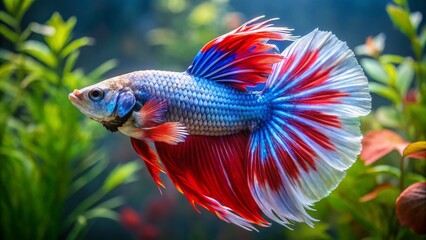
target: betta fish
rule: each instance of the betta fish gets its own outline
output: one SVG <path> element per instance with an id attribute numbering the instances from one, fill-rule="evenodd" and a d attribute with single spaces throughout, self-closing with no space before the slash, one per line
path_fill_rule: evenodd
<path id="1" fill-rule="evenodd" d="M 307 212 L 314 203 L 330 194 L 344 177 L 347 169 L 353 164 L 361 150 L 361 137 L 359 117 L 370 113 L 371 103 L 367 80 L 352 51 L 332 33 L 316 30 L 300 38 L 291 35 L 291 29 L 273 26 L 270 20 L 262 21 L 259 16 L 236 29 L 209 42 L 197 53 L 192 63 L 185 72 L 177 72 L 150 70 L 133 72 L 114 77 L 70 93 L 69 99 L 83 114 L 101 123 L 110 131 L 119 131 L 130 137 L 132 146 L 145 163 L 148 171 L 159 188 L 164 186 L 160 174 L 165 173 L 196 210 L 198 205 L 212 212 L 225 221 L 252 231 L 257 226 L 269 226 L 271 220 L 288 227 L 296 222 L 304 222 L 311 226 L 315 220 Z M 288 40 L 292 43 L 281 53 L 273 42 Z"/>

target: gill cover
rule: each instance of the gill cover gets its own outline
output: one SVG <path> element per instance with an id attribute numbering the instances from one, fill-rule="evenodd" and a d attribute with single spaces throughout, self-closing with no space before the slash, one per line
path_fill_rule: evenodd
<path id="1" fill-rule="evenodd" d="M 117 103 L 117 112 L 118 117 L 122 118 L 125 116 L 132 110 L 136 103 L 136 99 L 134 95 L 131 93 L 126 91 L 119 94 L 118 100 Z"/>

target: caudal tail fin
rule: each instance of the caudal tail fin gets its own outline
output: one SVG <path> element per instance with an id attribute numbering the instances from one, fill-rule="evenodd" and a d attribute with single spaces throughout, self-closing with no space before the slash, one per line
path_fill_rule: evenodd
<path id="1" fill-rule="evenodd" d="M 357 62 L 352 51 L 331 33 L 314 30 L 313 32 L 296 41 L 283 52 L 285 60 L 274 66 L 273 74 L 269 77 L 263 95 L 270 102 L 271 110 L 270 119 L 252 133 L 249 142 L 249 185 L 253 196 L 263 212 L 270 218 L 284 225 L 294 222 L 305 222 L 311 226 L 314 219 L 309 216 L 306 211 L 313 203 L 326 196 L 335 188 L 345 175 L 345 171 L 354 163 L 361 148 L 361 136 L 358 117 L 369 114 L 371 101 L 366 77 Z"/>

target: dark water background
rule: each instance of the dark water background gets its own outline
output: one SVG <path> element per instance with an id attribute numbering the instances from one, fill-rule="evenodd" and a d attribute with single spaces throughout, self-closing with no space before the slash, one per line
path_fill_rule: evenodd
<path id="1" fill-rule="evenodd" d="M 60 12 L 65 19 L 71 16 L 76 16 L 78 20 L 73 37 L 89 36 L 95 39 L 95 45 L 82 51 L 79 66 L 89 71 L 100 63 L 113 58 L 117 59 L 119 63 L 118 67 L 108 73 L 108 77 L 136 70 L 157 69 L 166 70 L 147 41 L 146 33 L 160 24 L 158 18 L 154 18 L 154 0 L 95 0 L 91 1 L 83 0 L 65 1 L 37 0 L 24 20 L 28 21 L 45 22 L 55 10 Z M 387 38 L 385 52 L 406 55 L 411 54 L 407 39 L 393 28 L 384 8 L 391 1 L 381 0 L 330 0 L 326 1 L 310 0 L 289 1 L 269 0 L 258 1 L 230 0 L 230 10 L 240 12 L 246 20 L 261 15 L 280 18 L 277 24 L 294 28 L 294 35 L 304 35 L 316 28 L 331 31 L 352 48 L 363 43 L 367 37 L 384 32 Z M 160 207 L 170 212 L 166 219 L 158 219 L 153 222 L 159 225 L 164 239 L 226 239 L 230 232 L 239 239 L 275 239 L 282 238 L 283 227 L 277 224 L 267 229 L 261 229 L 260 233 L 244 231 L 232 225 L 224 223 L 206 211 L 198 215 L 170 183 L 162 197 L 145 169 L 143 169 L 139 181 L 121 189 L 118 193 L 122 194 L 135 209 L 144 213 L 157 210 L 148 209 L 149 202 L 166 200 L 166 206 Z M 111 149 L 111 163 L 115 164 L 137 158 L 127 137 L 117 133 L 108 135 L 108 139 L 102 144 Z M 131 235 L 119 225 L 110 221 L 100 220 L 88 230 L 87 239 L 132 239 Z M 410 1 L 412 10 L 426 11 L 426 1 Z M 177 70 L 183 71 L 191 62 L 177 63 Z M 200 46 L 194 46 L 193 52 L 187 52 L 192 57 Z M 132 51 L 128 51 L 128 44 L 132 45 Z M 85 192 L 89 193 L 93 190 L 88 188 Z"/>

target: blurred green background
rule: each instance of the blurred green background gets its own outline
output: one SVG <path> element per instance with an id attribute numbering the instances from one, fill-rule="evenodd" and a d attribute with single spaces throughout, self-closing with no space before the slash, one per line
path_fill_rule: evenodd
<path id="1" fill-rule="evenodd" d="M 401 191 L 411 183 L 425 181 L 425 161 L 404 162 L 404 168 L 400 167 L 401 156 L 395 151 L 386 156 L 375 165 L 368 165 L 359 159 L 338 189 L 329 197 L 316 204 L 312 215 L 320 220 L 313 229 L 303 224 L 296 224 L 293 231 L 276 224 L 253 233 L 221 221 L 209 212 L 196 213 L 182 195 L 178 193 L 170 182 L 166 181 L 167 189 L 160 193 L 131 146 L 128 138 L 118 133 L 109 133 L 100 125 L 84 117 L 68 101 L 67 94 L 74 89 L 114 76 L 136 70 L 154 69 L 184 71 L 200 48 L 210 40 L 259 15 L 281 18 L 275 24 L 295 29 L 292 34 L 302 36 L 316 28 L 331 31 L 352 48 L 365 44 L 367 37 L 386 34 L 385 50 L 381 49 L 377 40 L 363 46 L 373 50 L 359 57 L 364 68 L 371 81 L 383 80 L 380 86 L 373 89 L 373 107 L 378 110 L 363 120 L 363 131 L 371 130 L 392 129 L 408 142 L 424 140 L 426 120 L 418 116 L 426 110 L 424 97 L 425 82 L 424 43 L 426 36 L 423 22 L 417 26 L 407 17 L 410 11 L 425 13 L 426 1 L 412 0 L 408 6 L 404 0 L 395 1 L 398 16 L 389 18 L 389 0 L 272 1 L 218 0 L 205 1 L 189 0 L 96 0 L 90 1 L 4 0 L 1 6 L 0 95 L 0 211 L 0 237 L 7 239 L 426 239 L 406 227 L 400 227 L 394 213 L 395 201 Z M 405 75 L 404 91 L 400 91 L 401 86 L 385 79 L 401 78 Z M 407 101 L 410 87 L 417 91 L 412 102 Z M 412 33 L 403 28 L 406 20 L 412 29 Z M 374 196 L 361 199 L 372 191 Z M 279 48 L 283 50 L 288 43 L 280 44 Z M 400 177 L 407 171 L 405 182 Z M 403 62 L 405 69 L 398 68 Z"/>

